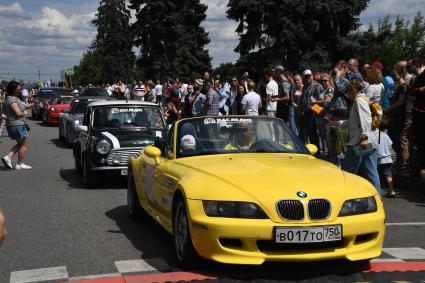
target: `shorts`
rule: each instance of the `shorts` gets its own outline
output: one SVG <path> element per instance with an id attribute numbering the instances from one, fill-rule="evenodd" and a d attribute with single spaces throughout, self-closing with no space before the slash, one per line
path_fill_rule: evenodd
<path id="1" fill-rule="evenodd" d="M 379 164 L 378 166 L 378 170 L 379 176 L 384 177 L 392 177 L 392 163 L 389 163 L 385 164 Z"/>
<path id="2" fill-rule="evenodd" d="M 8 126 L 6 127 L 9 137 L 14 140 L 23 139 L 27 138 L 28 136 L 28 132 L 25 126 L 26 125 L 15 125 L 13 126 Z"/>

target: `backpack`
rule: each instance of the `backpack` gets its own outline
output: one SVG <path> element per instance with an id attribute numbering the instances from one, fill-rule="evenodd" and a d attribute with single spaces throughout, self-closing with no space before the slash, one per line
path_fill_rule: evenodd
<path id="1" fill-rule="evenodd" d="M 380 104 L 377 102 L 370 100 L 366 97 L 363 98 L 368 102 L 368 103 L 371 113 L 372 119 L 371 126 L 372 130 L 378 129 L 380 126 L 382 122 L 383 112 L 383 110 Z"/>

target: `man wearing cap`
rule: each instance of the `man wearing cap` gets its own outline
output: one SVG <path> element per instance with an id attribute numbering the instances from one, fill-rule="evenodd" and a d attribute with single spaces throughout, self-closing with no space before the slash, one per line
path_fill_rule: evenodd
<path id="1" fill-rule="evenodd" d="M 305 143 L 311 143 L 315 145 L 320 149 L 320 144 L 318 132 L 315 118 L 313 112 L 311 111 L 312 101 L 316 101 L 320 100 L 320 95 L 323 91 L 322 85 L 313 79 L 313 74 L 311 70 L 308 69 L 303 72 L 304 84 L 303 90 L 302 92 L 300 105 L 301 111 L 301 131 L 300 135 Z"/>
<path id="2" fill-rule="evenodd" d="M 383 68 L 384 68 L 382 63 L 378 61 L 373 61 L 375 62 L 372 62 L 371 66 L 378 70 L 381 76 L 381 82 L 384 86 L 384 94 L 381 98 L 380 104 L 384 110 L 390 107 L 390 84 L 386 77 L 384 76 L 383 75 Z"/>
<path id="3" fill-rule="evenodd" d="M 267 116 L 272 117 L 276 117 L 277 105 L 277 100 L 279 93 L 279 88 L 277 83 L 276 82 L 273 78 L 273 70 L 268 68 L 265 72 L 265 77 L 267 82 L 268 82 L 266 86 L 266 112 Z"/>

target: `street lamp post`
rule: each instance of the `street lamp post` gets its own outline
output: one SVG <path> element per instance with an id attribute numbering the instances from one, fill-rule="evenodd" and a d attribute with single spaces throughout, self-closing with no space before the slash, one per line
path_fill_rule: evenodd
<path id="1" fill-rule="evenodd" d="M 39 82 L 41 80 L 40 69 L 39 63 L 38 65 L 37 63 L 38 72 Z"/>

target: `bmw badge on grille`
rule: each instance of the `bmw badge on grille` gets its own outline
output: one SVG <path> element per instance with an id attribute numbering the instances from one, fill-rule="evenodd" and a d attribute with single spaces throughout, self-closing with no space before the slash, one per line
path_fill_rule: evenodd
<path id="1" fill-rule="evenodd" d="M 303 192 L 304 191 L 299 191 L 298 193 L 297 191 L 297 196 L 301 198 L 306 198 L 307 197 L 307 193 Z"/>

